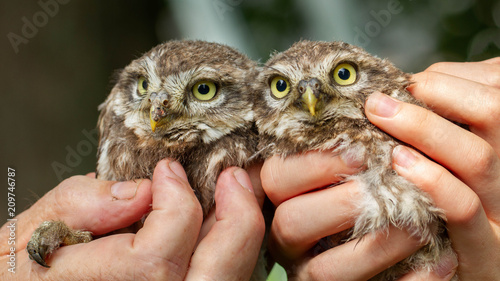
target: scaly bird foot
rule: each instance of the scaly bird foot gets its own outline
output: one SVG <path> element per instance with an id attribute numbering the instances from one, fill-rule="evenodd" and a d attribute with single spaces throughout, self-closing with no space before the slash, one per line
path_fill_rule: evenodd
<path id="1" fill-rule="evenodd" d="M 46 262 L 46 258 L 54 251 L 62 245 L 71 245 L 81 243 L 86 243 L 92 240 L 91 232 L 78 230 L 73 230 L 67 226 L 63 221 L 45 221 L 36 229 L 27 245 L 27 251 L 31 260 L 35 261 L 42 266 L 49 268 L 50 267 Z"/>

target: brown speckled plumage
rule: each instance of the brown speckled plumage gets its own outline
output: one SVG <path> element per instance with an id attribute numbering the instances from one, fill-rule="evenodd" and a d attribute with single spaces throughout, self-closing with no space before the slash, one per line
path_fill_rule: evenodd
<path id="1" fill-rule="evenodd" d="M 166 157 L 176 159 L 184 166 L 190 182 L 200 201 L 206 214 L 213 204 L 213 197 L 217 175 L 225 168 L 232 166 L 244 166 L 249 158 L 254 152 L 256 141 L 256 135 L 251 129 L 253 117 L 251 100 L 245 78 L 252 73 L 255 63 L 240 53 L 225 45 L 200 41 L 171 41 L 154 48 L 143 56 L 129 64 L 121 73 L 118 81 L 105 102 L 100 106 L 101 112 L 98 124 L 100 135 L 97 169 L 97 177 L 101 179 L 121 181 L 142 178 L 150 178 L 157 162 Z M 166 93 L 168 103 L 165 107 L 167 120 L 153 132 L 150 125 L 149 116 L 151 104 L 148 99 L 155 93 Z M 193 86 L 200 81 L 211 81 L 215 83 L 218 92 L 212 100 L 204 101 L 196 99 L 192 93 Z M 144 77 L 148 83 L 148 92 L 142 96 L 137 90 L 139 77 Z"/>
<path id="2" fill-rule="evenodd" d="M 253 124 L 252 100 L 249 88 L 245 81 L 250 81 L 247 76 L 254 76 L 256 64 L 244 55 L 225 45 L 200 41 L 170 41 L 155 47 L 141 57 L 133 61 L 120 72 L 117 82 L 107 99 L 99 108 L 101 112 L 98 123 L 100 136 L 98 149 L 97 178 L 105 180 L 122 181 L 146 178 L 151 178 L 157 162 L 164 158 L 172 158 L 179 161 L 187 172 L 188 179 L 198 198 L 206 215 L 214 204 L 214 196 L 216 180 L 223 169 L 232 166 L 245 167 L 255 151 L 257 136 Z M 90 233 L 83 231 L 72 231 L 62 222 L 46 221 L 36 230 L 28 246 L 29 256 L 41 265 L 46 266 L 45 258 L 62 243 L 76 244 L 90 241 Z M 254 272 L 253 278 L 259 279 L 263 268 Z M 216 88 L 215 94 L 212 98 L 210 93 L 212 88 Z M 195 96 L 195 89 L 202 89 Z M 77 237 L 71 240 L 67 237 Z"/>
<path id="3" fill-rule="evenodd" d="M 254 105 L 255 116 L 260 138 L 258 150 L 264 158 L 277 154 L 284 157 L 294 154 L 313 150 L 330 151 L 334 154 L 345 152 L 356 158 L 364 161 L 366 169 L 358 174 L 347 177 L 346 181 L 353 180 L 357 181 L 363 195 L 359 203 L 360 215 L 356 220 L 353 228 L 343 240 L 358 238 L 375 231 L 385 231 L 390 224 L 407 229 L 429 243 L 413 255 L 376 276 L 371 280 L 395 280 L 410 270 L 422 267 L 431 268 L 436 265 L 442 255 L 452 250 L 444 227 L 442 211 L 435 207 L 430 197 L 402 177 L 398 176 L 391 166 L 392 149 L 400 143 L 370 123 L 364 114 L 364 104 L 368 96 L 375 91 L 380 91 L 400 100 L 423 106 L 420 102 L 413 98 L 406 88 L 410 83 L 409 75 L 399 70 L 388 61 L 370 55 L 360 48 L 341 42 L 322 42 L 300 41 L 284 52 L 274 54 L 265 65 L 260 73 L 254 86 L 256 98 Z M 333 77 L 335 67 L 342 63 L 349 63 L 356 71 L 356 79 L 351 85 L 340 85 Z M 290 88 L 289 93 L 284 97 L 280 98 L 273 96 L 271 89 L 272 80 L 277 77 L 283 78 L 289 82 Z M 318 100 L 313 106 L 314 110 L 308 110 L 303 94 L 306 90 L 300 86 L 308 85 Z M 319 242 L 317 247 L 329 248 L 339 239 L 333 236 Z"/>

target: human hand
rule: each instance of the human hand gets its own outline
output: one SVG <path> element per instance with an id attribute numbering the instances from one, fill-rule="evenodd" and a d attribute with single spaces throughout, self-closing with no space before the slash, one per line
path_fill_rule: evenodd
<path id="1" fill-rule="evenodd" d="M 457 270 L 460 280 L 500 280 L 500 78 L 500 57 L 475 63 L 439 63 L 414 76 L 415 83 L 409 89 L 415 97 L 425 102 L 435 113 L 407 104 L 395 102 L 384 103 L 382 94 L 375 95 L 367 103 L 367 115 L 371 122 L 395 137 L 415 147 L 437 162 L 432 162 L 414 150 L 401 146 L 393 152 L 394 163 L 393 168 L 402 176 L 408 179 L 430 195 L 437 206 L 444 210 L 447 220 L 447 229 L 458 258 L 458 266 Z M 378 108 L 393 109 L 391 116 L 381 116 L 377 114 Z M 469 126 L 470 131 L 461 128 L 436 114 Z"/>
<path id="2" fill-rule="evenodd" d="M 355 239 L 328 250 L 320 254 L 315 251 L 315 246 L 321 238 L 335 234 L 353 227 L 358 214 L 357 203 L 361 198 L 360 189 L 356 182 L 348 182 L 329 188 L 321 189 L 341 180 L 340 174 L 353 174 L 357 172 L 362 163 L 353 162 L 349 155 L 334 156 L 328 152 L 311 151 L 301 155 L 296 155 L 284 159 L 275 156 L 265 161 L 261 174 L 262 183 L 267 195 L 277 207 L 270 232 L 269 248 L 273 256 L 287 271 L 289 280 L 366 280 L 413 253 L 422 246 L 418 238 L 412 237 L 407 231 L 390 227 L 387 233 L 370 233 L 362 239 Z"/>
<path id="3" fill-rule="evenodd" d="M 2 262 L 4 268 L 0 275 L 6 279 L 29 280 L 83 279 L 88 280 L 155 280 L 159 279 L 178 280 L 199 280 L 200 276 L 218 280 L 249 279 L 258 255 L 264 231 L 264 222 L 248 176 L 244 170 L 237 168 L 229 168 L 220 175 L 215 194 L 216 207 L 215 212 L 216 221 L 203 239 L 197 241 L 203 221 L 201 207 L 187 181 L 186 173 L 178 162 L 163 160 L 157 164 L 152 181 L 146 180 L 115 183 L 82 176 L 73 177 L 64 181 L 27 210 L 17 217 L 16 250 L 16 273 L 7 272 L 7 264 L 9 247 L 6 242 L 9 234 L 5 224 L 0 231 Z M 88 243 L 62 247 L 50 257 L 50 269 L 42 267 L 29 259 L 25 247 L 32 233 L 43 220 L 62 220 L 74 229 L 84 229 L 92 231 L 95 236 L 128 226 L 148 212 L 152 203 L 152 210 L 146 219 L 143 227 L 135 234 L 130 233 L 105 236 Z M 235 251 L 242 253 L 235 258 Z"/>
<path id="4" fill-rule="evenodd" d="M 378 117 L 374 115 L 375 103 L 383 94 L 373 94 L 367 103 L 366 113 L 371 122 L 395 137 L 413 145 L 442 165 L 438 165 L 413 151 L 415 163 L 405 170 L 395 163 L 394 168 L 402 175 L 430 194 L 437 206 L 443 209 L 448 217 L 448 225 L 454 249 L 458 252 L 458 265 L 455 257 L 446 257 L 434 272 L 419 271 L 408 274 L 401 280 L 449 280 L 457 269 L 461 280 L 498 280 L 499 248 L 499 231 L 500 173 L 499 155 L 500 127 L 498 123 L 500 112 L 500 67 L 498 58 L 479 63 L 455 64 L 438 64 L 413 77 L 416 82 L 410 89 L 415 96 L 428 104 L 438 113 L 450 119 L 470 125 L 470 133 L 431 112 L 419 107 L 395 102 L 397 110 L 393 117 Z M 319 239 L 352 227 L 356 212 L 356 201 L 359 197 L 357 184 L 350 182 L 327 189 L 317 190 L 340 180 L 334 175 L 355 173 L 362 163 L 353 163 L 347 154 L 335 158 L 328 153 L 310 152 L 303 156 L 296 156 L 283 160 L 275 156 L 265 162 L 261 175 L 264 189 L 277 208 L 271 231 L 270 248 L 280 263 L 286 267 L 293 278 L 303 280 L 366 280 L 413 253 L 422 246 L 416 237 L 412 237 L 404 230 L 390 228 L 387 234 L 371 234 L 361 240 L 353 240 L 316 256 L 310 251 Z M 399 148 L 394 151 L 396 161 L 406 158 L 396 156 L 408 150 Z M 448 172 L 443 166 L 454 173 Z"/>

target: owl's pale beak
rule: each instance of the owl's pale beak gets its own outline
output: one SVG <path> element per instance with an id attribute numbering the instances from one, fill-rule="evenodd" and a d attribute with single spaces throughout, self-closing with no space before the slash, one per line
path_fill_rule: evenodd
<path id="1" fill-rule="evenodd" d="M 308 108 L 311 115 L 314 116 L 315 116 L 316 113 L 315 108 L 318 101 L 318 99 L 315 95 L 311 87 L 307 86 L 306 90 L 304 94 L 302 94 L 302 98 L 305 104 Z"/>
<path id="2" fill-rule="evenodd" d="M 152 131 L 154 133 L 159 124 L 167 115 L 167 110 L 166 105 L 168 104 L 167 95 L 166 93 L 162 93 L 158 94 L 156 93 L 152 93 L 149 99 L 149 100 L 151 104 L 149 118 L 150 116 L 150 123 Z"/>
<path id="3" fill-rule="evenodd" d="M 312 116 L 316 116 L 316 107 L 318 103 L 320 95 L 321 82 L 317 78 L 313 78 L 308 81 L 303 80 L 299 82 L 298 87 L 298 91 L 301 95 L 302 103 L 309 111 Z"/>
<path id="4" fill-rule="evenodd" d="M 157 125 L 158 121 L 155 121 L 151 110 L 150 115 L 150 123 L 152 131 L 153 132 L 155 132 Z"/>

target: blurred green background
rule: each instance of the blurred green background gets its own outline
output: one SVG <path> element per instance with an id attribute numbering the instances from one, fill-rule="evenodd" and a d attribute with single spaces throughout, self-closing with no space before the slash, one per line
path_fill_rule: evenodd
<path id="1" fill-rule="evenodd" d="M 404 0 L 372 0 L 366 1 L 302 0 L 172 0 L 130 1 L 70 0 L 4 1 L 0 3 L 0 32 L 3 36 L 0 45 L 0 76 L 4 84 L 1 106 L 1 132 L 0 157 L 4 171 L 2 177 L 7 178 L 7 167 L 16 168 L 16 210 L 19 214 L 63 179 L 75 175 L 94 171 L 96 150 L 94 130 L 98 115 L 97 107 L 105 98 L 111 89 L 110 78 L 115 70 L 123 67 L 158 43 L 172 39 L 192 38 L 225 43 L 237 48 L 254 59 L 264 62 L 274 50 L 282 51 L 299 39 L 326 40 L 342 40 L 365 47 L 371 53 L 388 58 L 404 71 L 417 73 L 437 61 L 476 61 L 500 55 L 500 0 L 446 0 L 436 1 Z M 1 193 L 2 207 L 7 200 L 7 185 Z M 7 218 L 6 206 L 1 213 L 2 225 Z"/>

